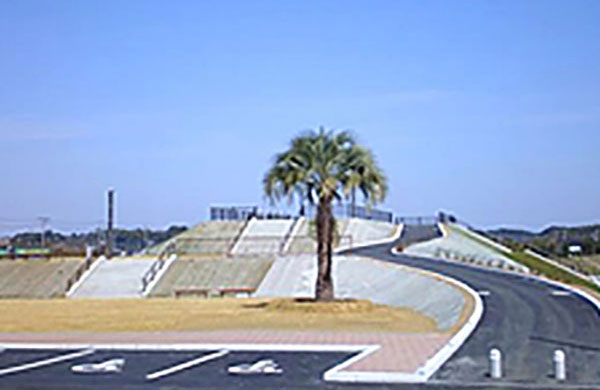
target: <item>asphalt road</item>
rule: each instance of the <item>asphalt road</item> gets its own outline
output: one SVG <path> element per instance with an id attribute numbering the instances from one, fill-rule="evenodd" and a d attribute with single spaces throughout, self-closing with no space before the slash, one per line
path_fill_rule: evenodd
<path id="1" fill-rule="evenodd" d="M 340 352 L 247 352 L 233 351 L 222 357 L 152 380 L 147 380 L 146 375 L 172 367 L 209 355 L 216 351 L 188 351 L 184 352 L 166 351 L 149 352 L 135 351 L 98 350 L 88 355 L 70 360 L 9 374 L 0 374 L 0 389 L 21 390 L 39 389 L 48 390 L 105 390 L 122 389 L 143 390 L 210 389 L 236 390 L 271 389 L 309 389 L 322 388 L 326 385 L 322 378 L 323 372 L 349 358 L 354 353 Z M 64 350 L 43 351 L 37 350 L 6 350 L 0 354 L 0 367 L 6 368 L 66 355 L 75 352 Z M 282 375 L 268 375 L 244 376 L 228 374 L 227 368 L 232 365 L 255 362 L 262 359 L 274 359 L 283 370 Z M 117 358 L 125 359 L 125 365 L 120 373 L 79 374 L 71 372 L 71 366 L 87 363 L 98 363 Z"/>
<path id="2" fill-rule="evenodd" d="M 557 383 L 552 377 L 552 356 L 555 349 L 559 348 L 565 351 L 567 358 L 567 385 L 597 385 L 600 389 L 600 317 L 595 307 L 585 300 L 575 295 L 553 295 L 557 288 L 515 275 L 438 260 L 391 255 L 392 243 L 353 250 L 352 253 L 441 273 L 466 283 L 477 291 L 486 291 L 489 295 L 483 297 L 485 308 L 481 322 L 469 339 L 435 375 L 431 382 L 441 385 L 451 383 L 499 383 L 487 377 L 488 353 L 491 348 L 498 348 L 502 351 L 504 359 L 505 382 L 518 383 L 525 385 L 540 384 L 549 387 Z M 407 235 L 417 236 L 427 230 L 422 227 L 408 227 L 404 228 Z"/>

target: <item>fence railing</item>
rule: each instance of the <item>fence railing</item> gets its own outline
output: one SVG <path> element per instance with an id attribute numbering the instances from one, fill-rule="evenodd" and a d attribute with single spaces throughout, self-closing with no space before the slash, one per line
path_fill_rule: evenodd
<path id="1" fill-rule="evenodd" d="M 393 223 L 393 213 L 391 212 L 368 207 L 349 204 L 333 204 L 332 209 L 335 218 L 359 218 L 367 220 L 372 220 Z M 305 210 L 305 215 L 308 217 L 315 218 L 317 211 L 317 207 L 310 205 Z"/>
<path id="2" fill-rule="evenodd" d="M 209 208 L 210 220 L 229 220 L 240 221 L 247 220 L 254 217 L 260 219 L 290 219 L 296 217 L 288 213 L 285 213 L 261 210 L 258 206 L 233 206 L 229 207 L 213 206 Z M 332 207 L 334 216 L 338 218 L 357 218 L 394 223 L 393 212 L 363 206 L 348 204 L 334 204 Z M 312 205 L 308 205 L 304 210 L 303 216 L 312 217 L 316 216 L 316 207 Z"/>
<path id="3" fill-rule="evenodd" d="M 247 220 L 257 215 L 258 213 L 258 206 L 237 206 L 225 207 L 213 206 L 209 208 L 210 215 L 210 219 L 214 221 L 217 220 L 231 220 L 238 221 Z"/>
<path id="4" fill-rule="evenodd" d="M 395 220 L 396 224 L 400 224 L 413 226 L 430 225 L 435 225 L 441 220 L 437 217 L 433 216 L 397 216 Z"/>

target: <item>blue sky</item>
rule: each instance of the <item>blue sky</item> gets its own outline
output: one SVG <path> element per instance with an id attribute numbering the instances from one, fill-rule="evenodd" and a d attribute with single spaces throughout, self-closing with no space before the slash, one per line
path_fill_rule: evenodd
<path id="1" fill-rule="evenodd" d="M 35 223 L 37 215 L 50 215 L 53 227 L 65 230 L 93 227 L 105 218 L 105 189 L 116 187 L 118 225 L 162 227 L 172 223 L 194 223 L 206 218 L 210 203 L 264 204 L 260 181 L 272 158 L 299 131 L 320 126 L 354 130 L 360 141 L 373 149 L 388 176 L 391 189 L 384 207 L 404 215 L 431 214 L 443 208 L 478 226 L 517 226 L 537 229 L 553 223 L 573 224 L 599 221 L 600 206 L 600 1 L 302 1 L 176 2 L 142 1 L 3 1 L 0 6 L 0 163 L 3 168 L 0 196 L 0 232 Z"/>

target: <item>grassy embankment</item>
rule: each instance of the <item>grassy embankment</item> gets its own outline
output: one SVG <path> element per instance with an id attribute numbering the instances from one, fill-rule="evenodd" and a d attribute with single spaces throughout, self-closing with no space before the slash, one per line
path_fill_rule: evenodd
<path id="1" fill-rule="evenodd" d="M 456 232 L 476 241 L 481 244 L 529 268 L 533 274 L 540 275 L 550 279 L 575 286 L 582 287 L 587 290 L 600 294 L 600 288 L 595 284 L 588 280 L 568 272 L 561 268 L 530 255 L 523 251 L 517 251 L 507 252 L 501 251 L 496 247 L 486 242 L 455 228 L 451 228 L 451 231 Z"/>

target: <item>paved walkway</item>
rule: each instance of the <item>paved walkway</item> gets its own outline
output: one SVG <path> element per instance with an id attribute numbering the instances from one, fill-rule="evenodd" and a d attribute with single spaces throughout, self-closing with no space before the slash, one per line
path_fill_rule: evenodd
<path id="1" fill-rule="evenodd" d="M 321 332 L 280 331 L 266 330 L 262 331 L 225 331 L 203 332 L 158 332 L 136 333 L 88 333 L 84 332 L 52 333 L 0 333 L 0 344 L 5 343 L 74 343 L 97 344 L 107 343 L 140 344 L 174 344 L 178 343 L 219 344 L 293 344 L 358 345 L 380 345 L 378 350 L 346 368 L 349 371 L 376 372 L 392 372 L 413 373 L 438 351 L 452 336 L 447 333 L 425 333 L 421 334 Z"/>

